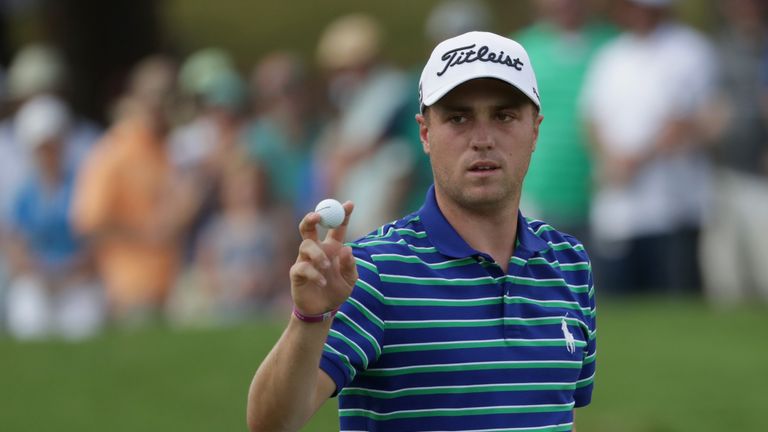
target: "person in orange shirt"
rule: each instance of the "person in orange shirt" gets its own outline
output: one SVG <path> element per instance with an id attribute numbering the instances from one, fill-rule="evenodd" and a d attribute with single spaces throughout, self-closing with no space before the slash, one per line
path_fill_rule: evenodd
<path id="1" fill-rule="evenodd" d="M 193 200 L 174 183 L 171 166 L 167 158 L 166 137 L 168 126 L 166 113 L 175 79 L 175 66 L 167 58 L 151 57 L 141 62 L 134 71 L 126 97 L 120 103 L 116 114 L 117 119 L 86 160 L 77 182 L 72 216 L 75 227 L 93 242 L 98 268 L 106 288 L 111 313 L 117 321 L 161 314 L 168 294 L 175 280 L 180 264 L 180 240 Z"/>

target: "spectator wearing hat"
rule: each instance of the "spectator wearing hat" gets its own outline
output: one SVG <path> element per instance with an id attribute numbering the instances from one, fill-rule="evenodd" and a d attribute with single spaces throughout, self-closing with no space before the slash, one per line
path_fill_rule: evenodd
<path id="1" fill-rule="evenodd" d="M 67 85 L 67 68 L 63 57 L 59 51 L 51 45 L 40 43 L 33 43 L 22 47 L 14 56 L 8 70 L 7 83 L 7 91 L 4 109 L 10 114 L 8 118 L 0 122 L 0 226 L 2 222 L 2 215 L 6 215 L 21 180 L 27 175 L 31 162 L 23 144 L 18 142 L 13 113 L 27 101 L 37 96 L 44 95 L 56 96 L 60 101 L 64 102 L 63 94 Z M 94 123 L 77 115 L 69 110 L 71 114 L 66 134 L 63 138 L 63 162 L 71 170 L 76 171 L 80 163 L 95 141 L 99 138 L 101 131 Z"/>
<path id="2" fill-rule="evenodd" d="M 48 44 L 34 43 L 22 47 L 13 57 L 2 91 L 2 108 L 7 117 L 0 122 L 0 304 L 2 304 L 2 291 L 6 277 L 3 268 L 9 266 L 7 246 L 12 243 L 9 233 L 15 200 L 24 183 L 30 178 L 35 176 L 34 158 L 27 145 L 19 141 L 18 124 L 14 115 L 22 105 L 34 98 L 45 95 L 56 98 L 59 103 L 68 105 L 62 96 L 65 92 L 67 85 L 66 63 L 58 50 Z M 100 135 L 100 128 L 92 122 L 79 116 L 68 108 L 69 116 L 68 126 L 58 139 L 61 143 L 61 159 L 65 172 L 74 173 L 85 155 Z"/>
<path id="3" fill-rule="evenodd" d="M 211 170 L 216 171 L 215 166 L 216 155 L 232 146 L 238 137 L 241 117 L 245 104 L 245 86 L 232 60 L 226 51 L 216 48 L 208 48 L 193 52 L 180 66 L 178 87 L 180 92 L 180 99 L 185 102 L 183 114 L 188 115 L 189 119 L 182 119 L 182 124 L 171 131 L 169 145 L 171 161 L 176 169 L 186 172 Z"/>
<path id="4" fill-rule="evenodd" d="M 95 334 L 104 322 L 104 308 L 101 289 L 95 282 L 90 253 L 85 243 L 75 234 L 70 221 L 74 173 L 64 162 L 64 144 L 71 122 L 71 114 L 63 101 L 51 96 L 36 96 L 24 104 L 13 119 L 18 140 L 32 156 L 32 169 L 23 182 L 13 204 L 9 245 L 13 280 L 8 289 L 8 329 L 13 336 L 22 339 L 47 337 L 54 335 L 77 340 Z"/>
<path id="5" fill-rule="evenodd" d="M 12 114 L 27 101 L 37 96 L 44 95 L 55 96 L 64 103 L 68 83 L 66 62 L 61 53 L 53 46 L 41 43 L 33 43 L 25 46 L 16 53 L 8 70 L 7 85 L 7 109 Z M 13 196 L 14 178 L 18 178 L 18 173 L 26 169 L 29 161 L 25 160 L 26 152 L 20 149 L 24 146 L 15 142 L 17 135 L 14 131 L 14 123 L 12 119 L 0 122 L 0 208 L 6 200 Z M 66 134 L 63 138 L 63 161 L 70 170 L 76 170 L 91 147 L 100 136 L 102 131 L 95 123 L 69 110 L 71 114 Z"/>
<path id="6" fill-rule="evenodd" d="M 350 198 L 358 202 L 358 216 L 348 229 L 353 236 L 364 235 L 370 227 L 395 218 L 408 188 L 408 182 L 416 160 L 407 140 L 392 133 L 392 127 L 401 109 L 409 103 L 408 80 L 406 74 L 383 60 L 382 55 L 383 32 L 378 21 L 366 14 L 349 14 L 336 19 L 324 29 L 317 46 L 317 60 L 327 76 L 327 93 L 333 112 L 318 145 L 318 156 L 315 162 L 317 196 L 337 196 Z"/>
<path id="7" fill-rule="evenodd" d="M 169 157 L 175 176 L 196 196 L 197 206 L 190 215 L 191 223 L 185 235 L 185 262 L 190 260 L 195 249 L 200 232 L 217 210 L 219 199 L 219 185 L 227 162 L 235 154 L 244 153 L 241 137 L 245 104 L 245 86 L 230 57 L 225 51 L 215 48 L 207 48 L 192 53 L 182 64 L 179 71 L 179 81 L 180 99 L 187 102 L 190 118 L 171 130 L 168 140 Z"/>

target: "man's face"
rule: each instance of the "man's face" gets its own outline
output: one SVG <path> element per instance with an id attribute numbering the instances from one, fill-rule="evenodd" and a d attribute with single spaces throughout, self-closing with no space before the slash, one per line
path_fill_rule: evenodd
<path id="1" fill-rule="evenodd" d="M 475 79 L 458 86 L 429 108 L 424 115 L 416 115 L 420 128 L 420 136 L 424 150 L 430 157 L 438 199 L 448 200 L 453 204 L 474 212 L 492 211 L 518 205 L 521 188 L 537 138 L 540 124 L 543 119 L 526 96 L 508 84 L 494 79 Z"/>

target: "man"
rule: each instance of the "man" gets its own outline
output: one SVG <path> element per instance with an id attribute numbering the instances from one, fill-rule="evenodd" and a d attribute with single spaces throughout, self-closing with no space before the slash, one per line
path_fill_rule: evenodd
<path id="1" fill-rule="evenodd" d="M 768 3 L 758 0 L 729 0 L 719 4 L 724 20 L 716 38 L 716 46 L 720 69 L 718 77 L 716 102 L 710 110 L 708 125 L 713 135 L 712 155 L 714 164 L 713 187 L 713 199 L 707 211 L 702 232 L 700 254 L 704 293 L 712 304 L 719 307 L 732 306 L 756 300 L 768 303 L 768 268 L 765 264 L 768 253 L 768 231 L 764 228 L 768 217 L 768 109 L 768 67 Z"/>
<path id="2" fill-rule="evenodd" d="M 13 278 L 7 293 L 7 322 L 10 335 L 20 339 L 34 339 L 54 336 L 74 340 L 84 339 L 97 333 L 105 320 L 101 286 L 95 282 L 90 250 L 74 232 L 69 216 L 71 208 L 74 179 L 73 167 L 67 161 L 67 147 L 75 119 L 64 101 L 52 95 L 38 95 L 25 102 L 13 117 L 13 127 L 17 142 L 30 160 L 31 171 L 24 177 L 14 198 L 11 210 L 8 241 L 4 242 Z"/>
<path id="3" fill-rule="evenodd" d="M 141 61 L 134 70 L 127 93 L 117 110 L 118 118 L 85 161 L 76 181 L 72 209 L 72 219 L 76 231 L 87 238 L 93 248 L 99 274 L 104 281 L 111 318 L 122 325 L 138 325 L 161 316 L 167 296 L 175 280 L 180 258 L 180 234 L 193 207 L 189 192 L 174 181 L 165 146 L 167 127 L 165 115 L 175 72 L 174 64 L 164 57 L 150 57 Z"/>
<path id="4" fill-rule="evenodd" d="M 471 32 L 444 41 L 435 48 L 421 76 L 421 113 L 416 116 L 423 148 L 432 163 L 434 182 L 421 209 L 345 247 L 341 244 L 354 204 L 345 202 L 346 221 L 319 242 L 317 228 L 319 214 L 309 213 L 299 225 L 304 240 L 290 275 L 295 311 L 283 336 L 256 372 L 249 394 L 248 421 L 252 431 L 297 430 L 329 396 L 338 395 L 341 430 L 391 431 L 458 430 L 502 430 L 573 431 L 573 408 L 589 404 L 595 363 L 595 308 L 589 259 L 578 241 L 541 222 L 526 220 L 519 212 L 520 191 L 542 122 L 536 80 L 526 51 L 514 41 L 491 33 Z"/>
<path id="5" fill-rule="evenodd" d="M 623 0 L 617 4 L 618 19 L 625 30 L 597 53 L 586 78 L 582 99 L 582 114 L 590 134 L 596 165 L 596 184 L 591 213 L 592 255 L 599 264 L 596 276 L 604 290 L 616 294 L 635 294 L 651 292 L 674 294 L 696 293 L 700 284 L 697 254 L 699 233 L 708 196 L 710 169 L 700 126 L 701 115 L 713 95 L 717 64 L 710 42 L 701 34 L 674 17 L 674 0 Z"/>
<path id="6" fill-rule="evenodd" d="M 538 139 L 538 150 L 533 156 L 524 187 L 521 208 L 528 215 L 555 225 L 559 230 L 574 235 L 584 242 L 588 242 L 590 204 L 593 185 L 590 149 L 579 113 L 577 100 L 588 68 L 596 52 L 617 33 L 612 26 L 593 17 L 589 3 L 581 0 L 534 0 L 533 4 L 537 13 L 537 21 L 520 31 L 515 38 L 523 45 L 538 68 L 537 81 L 542 94 L 546 94 L 548 103 L 546 116 L 548 125 L 557 125 L 542 131 Z"/>
<path id="7" fill-rule="evenodd" d="M 399 115 L 406 106 L 409 99 L 407 75 L 384 59 L 384 33 L 380 22 L 371 14 L 351 13 L 333 20 L 324 30 L 317 46 L 317 61 L 327 76 L 326 93 L 334 112 L 326 121 L 314 151 L 313 175 L 316 193 L 349 197 L 359 204 L 358 213 L 347 229 L 353 237 L 364 236 L 374 226 L 393 220 L 400 215 L 399 204 L 407 192 L 416 159 L 407 142 L 399 136 L 395 126 Z"/>

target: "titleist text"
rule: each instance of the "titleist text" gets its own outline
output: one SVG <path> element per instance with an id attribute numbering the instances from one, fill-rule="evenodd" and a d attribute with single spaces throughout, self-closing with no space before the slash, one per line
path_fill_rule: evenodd
<path id="1" fill-rule="evenodd" d="M 471 63 L 476 61 L 497 63 L 508 66 L 520 71 L 524 65 L 522 61 L 518 58 L 512 59 L 509 55 L 505 55 L 504 50 L 497 53 L 492 52 L 488 46 L 483 46 L 475 50 L 476 44 L 460 47 L 446 52 L 441 58 L 445 63 L 445 67 L 436 75 L 441 77 L 449 68 L 466 63 Z"/>

